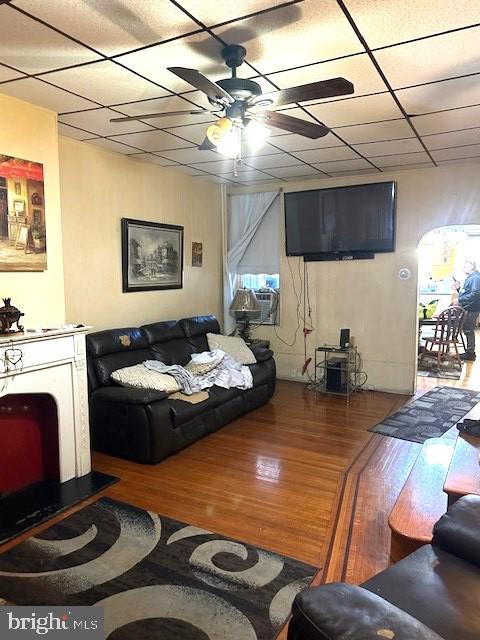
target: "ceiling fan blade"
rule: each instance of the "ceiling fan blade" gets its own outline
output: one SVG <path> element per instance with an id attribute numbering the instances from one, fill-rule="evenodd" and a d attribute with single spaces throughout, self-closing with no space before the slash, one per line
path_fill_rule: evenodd
<path id="1" fill-rule="evenodd" d="M 276 91 L 262 95 L 258 100 L 268 99 L 273 101 L 272 106 L 278 106 L 306 101 L 351 94 L 354 92 L 354 85 L 346 79 L 340 77 L 322 81 L 320 81 Z"/>
<path id="2" fill-rule="evenodd" d="M 125 122 L 137 120 L 143 120 L 157 118 L 166 116 L 183 115 L 196 115 L 218 113 L 214 111 L 209 111 L 202 109 L 198 109 L 196 110 L 183 110 L 167 112 L 162 112 L 139 115 L 131 116 L 124 116 L 110 119 L 110 122 Z"/>
<path id="3" fill-rule="evenodd" d="M 221 87 L 209 79 L 197 70 L 180 67 L 169 67 L 167 69 L 189 84 L 205 93 L 210 99 L 216 102 L 231 104 L 235 101 L 231 95 Z"/>
<path id="4" fill-rule="evenodd" d="M 270 111 L 265 111 L 254 116 L 255 120 L 260 122 L 267 126 L 278 128 L 310 138 L 315 139 L 322 137 L 328 134 L 330 130 L 324 125 L 319 124 L 307 121 L 278 112 Z"/>

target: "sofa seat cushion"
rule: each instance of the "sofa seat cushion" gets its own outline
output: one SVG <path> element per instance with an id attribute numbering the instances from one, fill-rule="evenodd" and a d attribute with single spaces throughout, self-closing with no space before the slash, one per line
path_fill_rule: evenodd
<path id="1" fill-rule="evenodd" d="M 168 402 L 171 410 L 172 420 L 174 427 L 180 426 L 200 415 L 204 412 L 216 408 L 234 398 L 241 395 L 242 391 L 236 388 L 226 389 L 214 386 L 206 390 L 209 395 L 208 399 L 197 403 L 191 403 L 187 401 L 173 399 L 169 398 Z"/>
<path id="2" fill-rule="evenodd" d="M 162 373 L 149 369 L 142 364 L 132 366 L 116 370 L 111 375 L 112 380 L 125 387 L 129 387 L 145 389 L 150 389 L 172 393 L 180 390 L 180 386 L 174 377 L 168 374 Z"/>
<path id="3" fill-rule="evenodd" d="M 447 640 L 477 640 L 480 636 L 480 620 L 478 614 L 478 604 L 480 600 L 480 569 L 471 564 L 436 547 L 426 545 L 416 551 L 366 582 L 362 586 L 412 615 Z"/>

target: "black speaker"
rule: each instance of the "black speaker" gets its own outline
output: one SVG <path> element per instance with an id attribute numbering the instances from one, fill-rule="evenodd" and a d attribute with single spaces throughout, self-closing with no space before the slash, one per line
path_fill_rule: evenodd
<path id="1" fill-rule="evenodd" d="M 346 386 L 345 369 L 346 360 L 342 358 L 332 358 L 327 361 L 326 374 L 326 390 L 329 391 L 338 393 L 343 392 Z"/>
<path id="2" fill-rule="evenodd" d="M 343 348 L 348 347 L 350 343 L 350 328 L 340 329 L 340 347 Z"/>

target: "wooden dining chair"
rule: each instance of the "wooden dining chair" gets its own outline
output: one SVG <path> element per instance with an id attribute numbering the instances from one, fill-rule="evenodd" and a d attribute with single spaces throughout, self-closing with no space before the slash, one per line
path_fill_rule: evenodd
<path id="1" fill-rule="evenodd" d="M 446 309 L 438 315 L 434 331 L 432 336 L 421 338 L 425 343 L 425 350 L 420 354 L 419 365 L 425 357 L 436 355 L 438 367 L 441 362 L 451 356 L 461 367 L 462 363 L 457 346 L 466 311 L 461 307 L 457 305 Z M 453 346 L 453 355 L 449 352 Z"/>

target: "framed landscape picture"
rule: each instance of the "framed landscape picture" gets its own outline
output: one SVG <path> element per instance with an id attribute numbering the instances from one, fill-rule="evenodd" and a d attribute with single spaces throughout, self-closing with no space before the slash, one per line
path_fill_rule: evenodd
<path id="1" fill-rule="evenodd" d="M 123 292 L 155 290 L 183 288 L 183 227 L 181 226 L 122 218 L 122 268 Z"/>

